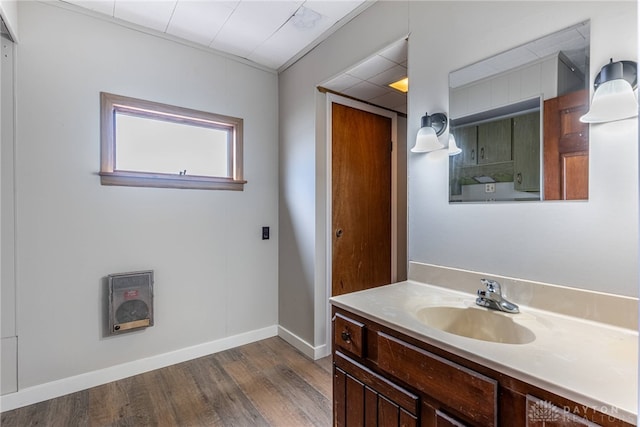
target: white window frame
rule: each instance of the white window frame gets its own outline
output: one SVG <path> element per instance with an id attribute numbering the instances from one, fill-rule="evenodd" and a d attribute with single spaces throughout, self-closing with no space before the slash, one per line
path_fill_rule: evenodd
<path id="1" fill-rule="evenodd" d="M 149 101 L 101 92 L 101 185 L 195 189 L 230 190 L 242 191 L 246 182 L 243 178 L 242 144 L 243 140 L 243 119 L 206 112 Z M 189 125 L 229 130 L 228 147 L 227 151 L 230 177 L 196 176 L 182 174 L 154 173 L 134 171 L 125 171 L 116 169 L 116 112 L 124 113 L 135 116 Z"/>

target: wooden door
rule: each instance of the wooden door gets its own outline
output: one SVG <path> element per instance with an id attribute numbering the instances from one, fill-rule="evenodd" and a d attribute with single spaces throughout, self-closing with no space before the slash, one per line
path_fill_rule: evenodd
<path id="1" fill-rule="evenodd" d="M 391 118 L 335 103 L 332 107 L 332 296 L 388 284 L 391 280 Z"/>
<path id="2" fill-rule="evenodd" d="M 589 129 L 588 124 L 579 122 L 579 117 L 588 111 L 588 91 L 585 89 L 547 100 L 544 104 L 544 200 L 575 200 L 588 199 L 588 183 Z"/>

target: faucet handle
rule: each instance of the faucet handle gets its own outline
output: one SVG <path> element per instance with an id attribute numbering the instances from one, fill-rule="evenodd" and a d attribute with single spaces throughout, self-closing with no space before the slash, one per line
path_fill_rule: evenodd
<path id="1" fill-rule="evenodd" d="M 483 278 L 482 280 L 481 278 L 481 283 L 486 287 L 488 292 L 496 293 L 501 295 L 501 286 L 498 281 Z"/>

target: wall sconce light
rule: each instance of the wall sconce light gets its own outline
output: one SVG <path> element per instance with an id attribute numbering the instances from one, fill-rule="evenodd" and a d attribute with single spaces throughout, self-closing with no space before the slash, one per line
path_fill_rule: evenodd
<path id="1" fill-rule="evenodd" d="M 436 113 L 429 116 L 426 112 L 421 121 L 421 127 L 417 134 L 416 142 L 413 148 L 411 148 L 411 152 L 418 153 L 428 152 L 441 149 L 445 147 L 438 139 L 438 136 L 442 135 L 447 125 L 447 116 L 443 113 Z"/>
<path id="2" fill-rule="evenodd" d="M 457 145 L 455 141 L 454 135 L 451 133 L 449 133 L 449 137 L 448 154 L 449 156 L 453 156 L 461 153 L 462 151 Z"/>
<path id="3" fill-rule="evenodd" d="M 609 64 L 603 66 L 601 70 L 596 77 L 594 83 L 595 90 L 588 113 L 579 118 L 582 123 L 602 123 L 630 118 L 638 116 L 638 103 L 634 91 L 637 85 L 637 63 L 633 61 L 619 61 L 615 62 L 611 59 Z"/>

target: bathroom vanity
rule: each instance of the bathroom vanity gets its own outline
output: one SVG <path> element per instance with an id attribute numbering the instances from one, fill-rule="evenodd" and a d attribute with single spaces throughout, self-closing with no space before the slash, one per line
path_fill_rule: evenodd
<path id="1" fill-rule="evenodd" d="M 622 328 L 525 307 L 517 314 L 503 313 L 475 306 L 475 295 L 412 281 L 395 284 L 331 298 L 333 307 L 334 425 L 423 426 L 634 426 L 637 410 L 637 332 Z"/>

